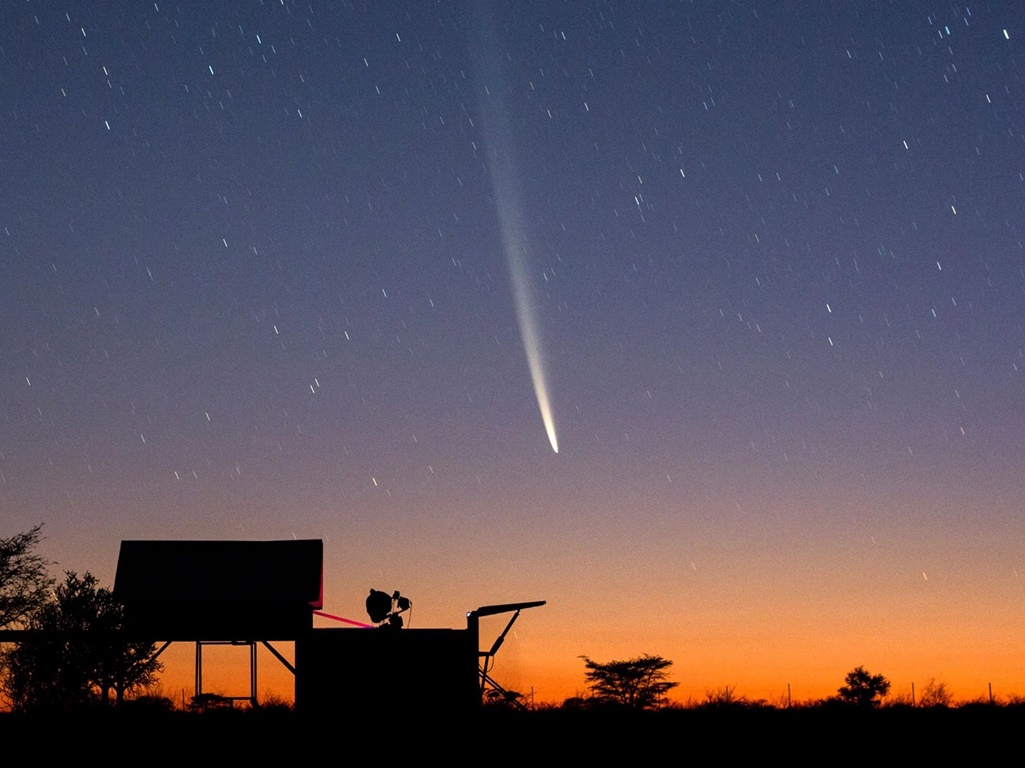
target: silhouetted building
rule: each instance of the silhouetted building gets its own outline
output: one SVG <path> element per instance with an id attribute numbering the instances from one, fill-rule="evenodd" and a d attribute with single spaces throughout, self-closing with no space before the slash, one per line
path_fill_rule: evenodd
<path id="1" fill-rule="evenodd" d="M 239 698 L 256 699 L 256 647 L 261 643 L 294 674 L 296 708 L 309 713 L 360 713 L 370 715 L 423 711 L 466 711 L 480 704 L 483 679 L 498 686 L 487 674 L 487 664 L 499 647 L 505 632 L 489 652 L 479 652 L 478 617 L 535 606 L 542 602 L 482 608 L 468 614 L 466 629 L 394 629 L 402 626 L 401 620 L 387 622 L 380 628 L 313 628 L 313 615 L 323 604 L 323 543 L 319 540 L 255 542 L 215 541 L 122 541 L 113 593 L 124 605 L 127 632 L 140 639 L 164 643 L 161 652 L 173 641 L 196 642 L 196 696 L 202 695 L 202 648 L 218 644 L 247 645 L 250 649 L 250 696 Z M 274 641 L 295 641 L 294 666 L 270 644 Z M 394 594 L 399 611 L 409 608 L 409 600 Z M 381 593 L 391 606 L 392 597 Z"/>

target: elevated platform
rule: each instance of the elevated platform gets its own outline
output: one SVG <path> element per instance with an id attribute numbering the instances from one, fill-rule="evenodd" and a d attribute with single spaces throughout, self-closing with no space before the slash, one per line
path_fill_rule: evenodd
<path id="1" fill-rule="evenodd" d="M 126 630 L 136 636 L 168 641 L 292 640 L 313 627 L 313 611 L 323 607 L 323 541 L 318 540 L 254 541 L 122 541 L 113 592 L 125 607 Z"/>

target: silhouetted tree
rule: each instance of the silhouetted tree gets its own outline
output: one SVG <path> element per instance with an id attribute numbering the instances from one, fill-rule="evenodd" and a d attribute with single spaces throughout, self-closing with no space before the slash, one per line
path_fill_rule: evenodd
<path id="1" fill-rule="evenodd" d="M 886 696 L 890 688 L 890 682 L 882 675 L 873 675 L 859 665 L 845 677 L 846 684 L 838 689 L 839 700 L 845 703 L 865 707 L 878 707 L 882 698 Z"/>
<path id="2" fill-rule="evenodd" d="M 938 682 L 932 677 L 926 684 L 923 689 L 920 701 L 920 706 L 925 707 L 949 707 L 953 702 L 953 697 L 944 682 Z"/>
<path id="3" fill-rule="evenodd" d="M 42 537 L 42 525 L 36 525 L 28 531 L 5 539 L 0 539 L 0 628 L 18 625 L 47 602 L 53 582 L 47 573 L 47 561 L 34 552 Z"/>
<path id="4" fill-rule="evenodd" d="M 633 709 L 655 709 L 662 705 L 664 694 L 679 684 L 667 680 L 667 671 L 673 662 L 665 657 L 646 655 L 628 660 L 616 660 L 606 663 L 598 663 L 585 656 L 581 656 L 587 669 L 586 678 L 592 699 L 597 703 L 615 704 Z"/>
<path id="5" fill-rule="evenodd" d="M 2 684 L 3 692 L 15 710 L 66 710 L 93 703 L 110 701 L 112 693 L 120 703 L 127 692 L 151 685 L 162 666 L 153 656 L 154 644 L 125 639 L 121 634 L 123 623 L 122 607 L 109 590 L 98 587 L 95 577 L 88 573 L 81 577 L 69 571 L 56 589 L 52 599 L 32 614 L 26 627 L 35 632 L 33 636 L 3 651 L 0 660 L 5 670 Z"/>

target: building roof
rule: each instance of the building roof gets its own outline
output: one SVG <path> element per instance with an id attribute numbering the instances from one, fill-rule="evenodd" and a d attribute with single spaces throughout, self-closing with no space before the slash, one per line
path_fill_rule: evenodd
<path id="1" fill-rule="evenodd" d="M 312 610 L 322 608 L 323 541 L 319 540 L 287 540 L 283 541 L 122 541 L 114 586 L 114 595 L 124 604 L 127 623 L 134 628 L 168 638 L 195 634 L 205 639 L 268 632 L 281 637 L 312 623 Z"/>

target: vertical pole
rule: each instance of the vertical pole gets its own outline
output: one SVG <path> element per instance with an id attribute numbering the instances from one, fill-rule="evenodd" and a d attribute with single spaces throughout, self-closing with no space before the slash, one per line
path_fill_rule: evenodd
<path id="1" fill-rule="evenodd" d="M 787 708 L 791 708 L 792 704 L 791 693 L 791 685 L 789 682 L 787 685 Z"/>
<path id="2" fill-rule="evenodd" d="M 992 689 L 992 684 L 991 681 L 988 685 L 989 695 L 989 703 L 993 705 L 994 701 Z"/>
<path id="3" fill-rule="evenodd" d="M 479 698 L 478 703 L 482 703 L 485 685 L 484 671 L 480 669 L 479 621 L 476 611 L 467 613 L 467 630 L 470 642 L 472 642 L 475 655 L 474 663 L 478 667 L 479 685 Z"/>
<path id="4" fill-rule="evenodd" d="M 195 666 L 196 674 L 194 690 L 194 696 L 199 697 L 202 692 L 202 662 L 201 641 L 196 641 L 196 661 Z"/>
<path id="5" fill-rule="evenodd" d="M 911 684 L 911 703 L 912 707 L 916 707 L 915 685 L 913 681 Z"/>
<path id="6" fill-rule="evenodd" d="M 252 707 L 257 707 L 257 647 L 255 641 L 250 641 L 250 667 L 251 671 L 250 684 L 250 703 Z"/>

